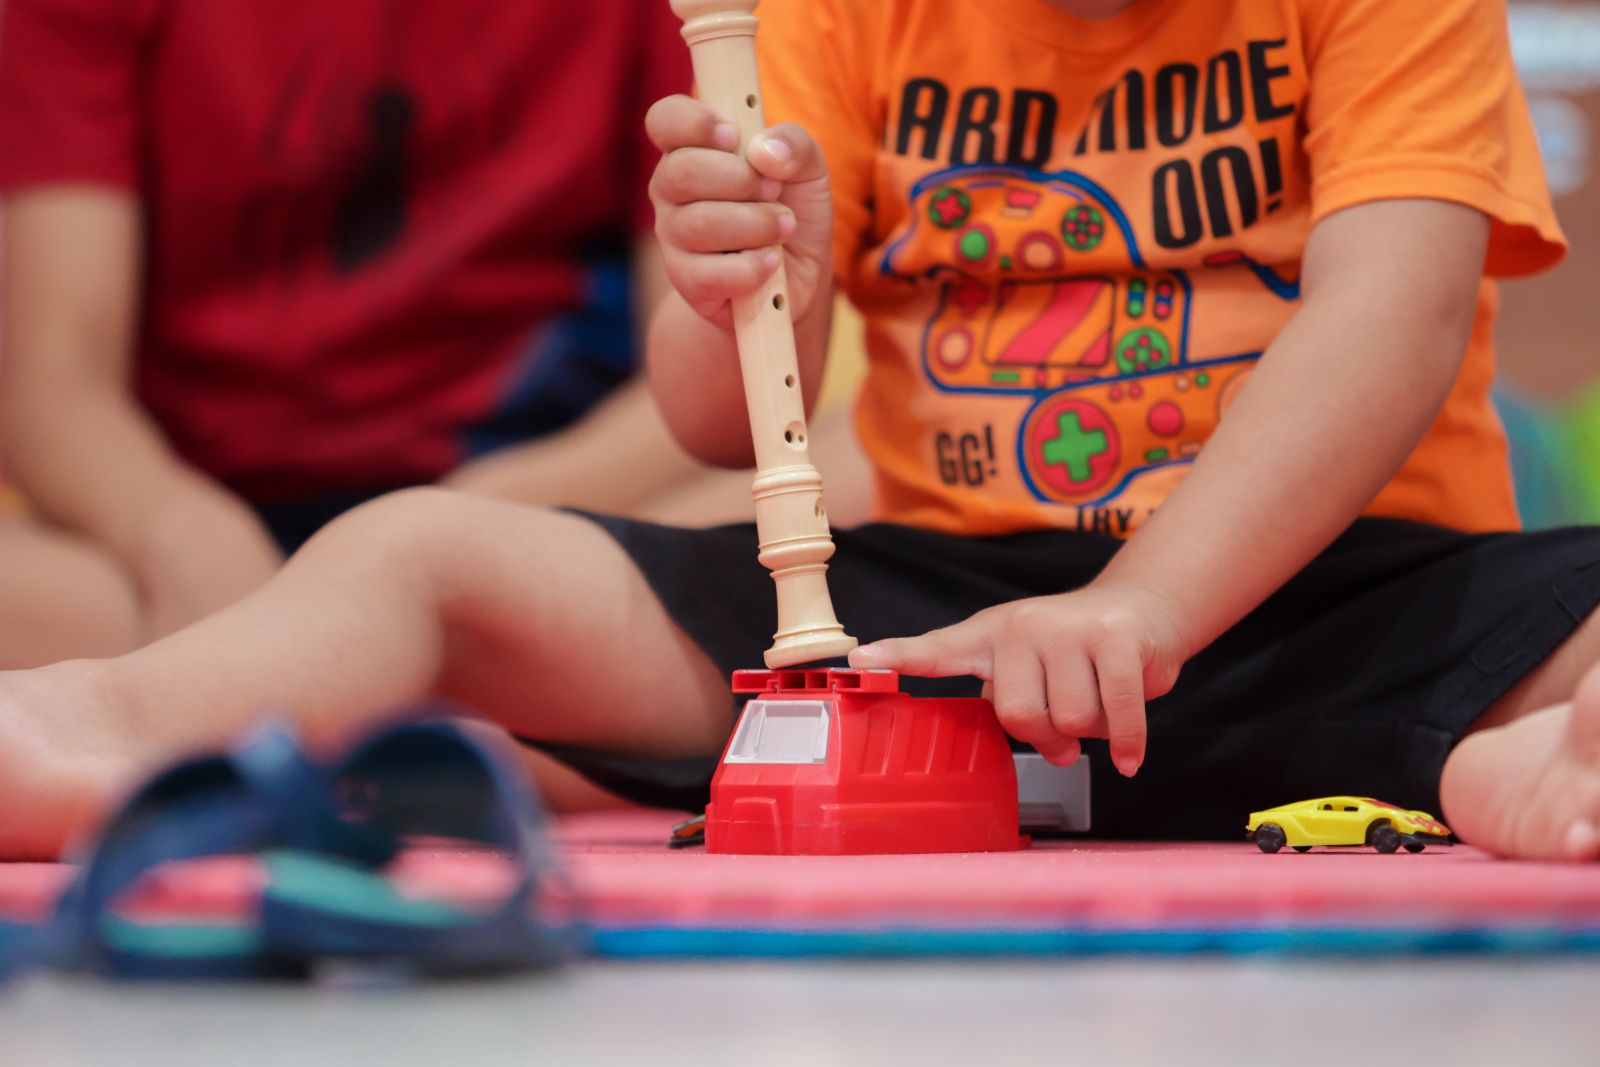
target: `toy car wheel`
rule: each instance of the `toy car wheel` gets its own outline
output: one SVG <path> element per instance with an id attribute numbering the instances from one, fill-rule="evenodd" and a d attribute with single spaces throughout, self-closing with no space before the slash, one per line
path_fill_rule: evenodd
<path id="1" fill-rule="evenodd" d="M 1255 831 L 1254 840 L 1258 848 L 1264 853 L 1277 853 L 1286 843 L 1286 836 L 1282 828 L 1274 824 L 1268 823 L 1261 826 Z"/>
<path id="2" fill-rule="evenodd" d="M 1301 845 L 1299 846 L 1292 846 L 1295 852 L 1302 853 L 1309 852 L 1313 846 L 1307 845 Z"/>
<path id="3" fill-rule="evenodd" d="M 1407 852 L 1414 854 L 1422 852 L 1426 846 L 1419 842 L 1405 842 L 1404 847 Z"/>
<path id="4" fill-rule="evenodd" d="M 1400 846 L 1401 842 L 1399 832 L 1387 821 L 1375 823 L 1368 831 L 1368 842 L 1377 852 L 1386 854 L 1395 852 Z"/>

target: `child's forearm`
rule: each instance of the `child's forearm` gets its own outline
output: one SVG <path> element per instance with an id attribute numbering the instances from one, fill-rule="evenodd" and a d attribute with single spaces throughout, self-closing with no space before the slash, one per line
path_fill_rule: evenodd
<path id="1" fill-rule="evenodd" d="M 649 344 L 649 372 L 652 389 L 667 424 L 680 444 L 696 458 L 716 466 L 741 467 L 753 464 L 753 450 L 734 333 L 702 318 L 675 292 L 664 299 L 654 317 Z M 832 314 L 831 286 L 824 282 L 808 308 L 793 321 L 801 391 L 809 413 L 821 383 Z"/>
<path id="2" fill-rule="evenodd" d="M 123 561 L 142 582 L 168 566 L 172 559 L 194 554 L 196 541 L 218 543 L 242 537 L 254 545 L 261 537 L 255 517 L 230 491 L 176 457 L 134 402 L 112 386 L 92 387 L 79 383 L 60 390 L 36 381 L 17 391 L 28 403 L 5 404 L 7 470 L 39 511 L 61 526 L 87 534 Z"/>
<path id="3" fill-rule="evenodd" d="M 1181 486 L 1109 565 L 1101 580 L 1143 586 L 1162 595 L 1183 638 L 1186 658 L 1204 647 L 1278 589 L 1360 515 L 1420 441 L 1456 378 L 1472 323 L 1488 221 L 1470 209 L 1437 202 L 1397 201 L 1360 206 L 1329 218 L 1315 232 L 1306 256 L 1304 304 L 1267 352 Z"/>
<path id="4" fill-rule="evenodd" d="M 62 526 L 89 534 L 121 555 L 131 555 L 140 537 L 141 515 L 159 512 L 187 490 L 180 466 L 153 429 L 116 386 L 81 382 L 53 384 L 19 374 L 7 377 L 15 401 L 4 406 L 7 466 L 15 480 L 41 512 Z"/>
<path id="5" fill-rule="evenodd" d="M 160 517 L 195 512 L 194 501 L 224 495 L 222 490 L 179 461 L 133 397 L 130 385 L 140 242 L 137 208 L 128 194 L 84 188 L 47 187 L 14 196 L 6 206 L 4 361 L 0 368 L 0 437 L 10 474 L 44 514 L 64 526 L 86 532 L 127 559 L 139 558 Z"/>

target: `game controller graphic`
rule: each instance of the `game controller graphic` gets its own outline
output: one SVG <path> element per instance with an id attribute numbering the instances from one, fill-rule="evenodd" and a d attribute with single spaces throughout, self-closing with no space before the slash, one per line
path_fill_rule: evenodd
<path id="1" fill-rule="evenodd" d="M 882 257 L 882 272 L 907 279 L 938 279 L 939 299 L 922 337 L 922 365 L 932 384 L 944 392 L 1034 396 L 1035 400 L 1019 427 L 1017 452 L 1024 481 L 1040 501 L 1089 506 L 1110 500 L 1138 476 L 1157 467 L 1190 462 L 1221 416 L 1219 398 L 1229 398 L 1260 353 L 1254 351 L 1191 362 L 1188 341 L 1192 288 L 1184 271 L 1147 268 L 1126 216 L 1110 195 L 1090 180 L 1069 172 L 1043 173 L 1002 166 L 962 166 L 930 174 L 911 189 L 912 222 Z M 1298 297 L 1298 285 L 1236 252 L 1207 258 L 1207 268 L 1249 270 L 1264 288 L 1287 301 Z M 1132 264 L 1131 270 L 1108 273 L 1101 269 L 1107 262 Z M 1117 409 L 1130 405 L 1140 413 L 1134 419 Z"/>
<path id="2" fill-rule="evenodd" d="M 1255 356 L 1244 356 L 1055 392 L 1040 398 L 1024 417 L 1018 440 L 1018 460 L 1026 483 L 1039 499 L 1065 504 L 1095 503 L 1116 497 L 1135 478 L 1157 468 L 1192 462 L 1254 366 Z"/>

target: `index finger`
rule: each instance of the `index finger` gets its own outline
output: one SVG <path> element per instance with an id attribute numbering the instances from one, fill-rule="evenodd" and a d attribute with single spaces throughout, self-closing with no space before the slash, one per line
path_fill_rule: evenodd
<path id="1" fill-rule="evenodd" d="M 1133 777 L 1144 760 L 1147 737 L 1147 728 L 1143 681 L 1143 662 L 1132 647 L 1121 643 L 1108 643 L 1096 649 L 1093 656 L 1103 709 L 1107 721 L 1110 753 L 1115 766 L 1125 777 Z"/>
<path id="2" fill-rule="evenodd" d="M 651 106 L 645 117 L 646 133 L 654 145 L 664 153 L 687 147 L 711 148 L 732 152 L 738 144 L 738 131 L 733 123 L 703 103 L 689 96 L 680 94 L 661 99 Z"/>
<path id="3" fill-rule="evenodd" d="M 991 652 L 983 622 L 969 619 L 916 637 L 884 639 L 853 649 L 849 655 L 849 664 L 854 667 L 894 669 L 904 674 L 922 677 L 948 677 L 971 675 L 986 680 L 993 678 Z"/>

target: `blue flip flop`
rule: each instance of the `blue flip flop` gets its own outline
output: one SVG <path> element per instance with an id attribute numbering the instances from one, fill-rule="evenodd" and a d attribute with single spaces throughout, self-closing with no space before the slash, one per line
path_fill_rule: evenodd
<path id="1" fill-rule="evenodd" d="M 574 913 L 552 923 L 540 914 L 552 900 L 575 913 L 578 898 L 545 843 L 543 813 L 521 767 L 450 720 L 436 720 L 389 730 L 358 746 L 332 774 L 344 806 L 340 818 L 349 825 L 382 828 L 397 839 L 443 839 L 492 849 L 508 856 L 516 871 L 516 886 L 487 912 L 402 895 L 381 870 L 339 851 L 273 850 L 262 856 L 270 876 L 262 900 L 262 934 L 277 953 L 326 962 L 382 963 L 434 975 L 550 966 L 580 953 L 587 939 Z"/>
<path id="2" fill-rule="evenodd" d="M 231 754 L 183 762 L 150 781 L 111 820 L 49 922 L 0 952 L 0 973 L 45 965 L 120 977 L 233 978 L 298 976 L 329 960 L 399 963 L 423 973 L 539 966 L 565 960 L 583 943 L 576 924 L 545 924 L 536 915 L 544 892 L 564 885 L 541 836 L 542 814 L 522 772 L 451 722 L 431 722 L 385 730 L 360 746 L 331 773 L 306 757 L 290 731 L 269 728 Z M 141 878 L 161 865 L 211 855 L 256 855 L 267 875 L 257 918 L 246 923 L 138 921 L 120 913 L 116 905 Z M 381 872 L 410 836 L 444 836 L 502 849 L 516 865 L 517 886 L 488 914 L 402 896 Z"/>

